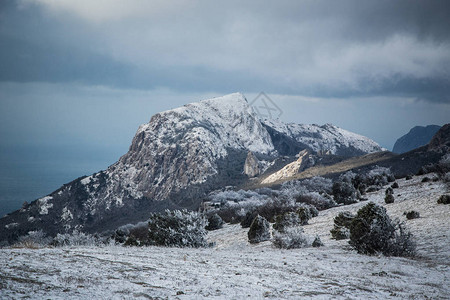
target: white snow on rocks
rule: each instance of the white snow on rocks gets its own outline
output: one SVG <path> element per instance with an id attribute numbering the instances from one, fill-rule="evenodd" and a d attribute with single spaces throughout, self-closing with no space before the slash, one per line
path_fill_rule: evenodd
<path id="1" fill-rule="evenodd" d="M 71 211 L 66 207 L 64 207 L 62 211 L 61 219 L 64 223 L 65 222 L 69 221 L 73 219 L 73 215 Z"/>
<path id="2" fill-rule="evenodd" d="M 41 215 L 45 215 L 48 214 L 48 210 L 53 207 L 53 203 L 50 203 L 48 202 L 54 198 L 51 196 L 47 196 L 42 198 L 41 198 L 37 200 L 38 202 L 39 208 L 39 212 Z"/>
<path id="3" fill-rule="evenodd" d="M 263 120 L 264 123 L 278 131 L 283 133 L 292 138 L 311 147 L 312 151 L 331 154 L 338 154 L 339 148 L 347 148 L 352 147 L 364 153 L 371 153 L 385 150 L 372 140 L 364 136 L 351 132 L 330 124 L 326 124 L 321 126 L 314 124 L 306 124 L 284 123 L 274 120 Z"/>

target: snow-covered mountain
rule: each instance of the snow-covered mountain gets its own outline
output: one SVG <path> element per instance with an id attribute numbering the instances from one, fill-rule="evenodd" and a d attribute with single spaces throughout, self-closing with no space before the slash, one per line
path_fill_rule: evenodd
<path id="1" fill-rule="evenodd" d="M 286 124 L 278 121 L 270 120 L 263 120 L 264 124 L 277 132 L 277 134 L 282 134 L 291 139 L 315 152 L 325 154 L 330 154 L 346 156 L 356 156 L 384 150 L 374 141 L 364 136 L 340 128 L 331 124 L 327 124 L 320 126 L 314 124 L 310 125 L 290 123 Z"/>
<path id="2" fill-rule="evenodd" d="M 242 94 L 237 93 L 224 96 L 189 104 L 182 107 L 156 114 L 151 118 L 150 122 L 139 127 L 128 152 L 106 170 L 87 177 L 77 179 L 47 196 L 26 205 L 21 209 L 8 215 L 0 220 L 0 240 L 13 239 L 32 230 L 44 228 L 50 235 L 63 231 L 77 229 L 89 232 L 96 232 L 115 228 L 126 223 L 133 223 L 147 218 L 150 212 L 164 209 L 185 207 L 196 210 L 206 192 L 229 185 L 241 184 L 248 177 L 243 173 L 245 161 L 250 151 L 264 160 L 271 160 L 280 155 L 296 155 L 300 150 L 307 149 L 318 152 L 349 156 L 359 155 L 383 150 L 376 143 L 369 139 L 328 124 L 323 126 L 311 125 L 284 124 L 279 122 L 267 121 L 262 122 L 253 111 Z"/>

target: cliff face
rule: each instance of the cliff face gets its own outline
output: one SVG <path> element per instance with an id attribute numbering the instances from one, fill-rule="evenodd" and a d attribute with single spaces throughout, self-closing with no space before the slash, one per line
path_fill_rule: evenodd
<path id="1" fill-rule="evenodd" d="M 296 151 L 293 156 L 303 149 L 309 149 L 339 154 L 355 155 L 377 151 L 381 149 L 375 142 L 331 125 L 326 125 L 319 128 L 315 125 L 288 125 L 284 127 L 279 123 L 261 122 L 242 94 L 237 93 L 221 97 L 190 104 L 154 115 L 148 123 L 140 126 L 133 140 L 128 152 L 106 170 L 72 181 L 49 195 L 37 200 L 10 214 L 0 220 L 0 240 L 13 240 L 31 230 L 43 229 L 50 235 L 76 229 L 88 232 L 99 232 L 112 229 L 127 223 L 134 223 L 147 219 L 151 212 L 169 208 L 183 208 L 196 209 L 206 192 L 230 185 L 238 185 L 248 178 L 243 172 L 245 165 L 250 176 L 258 176 L 258 162 L 256 156 L 271 160 L 287 151 Z"/>
<path id="2" fill-rule="evenodd" d="M 258 176 L 261 172 L 260 166 L 259 165 L 259 161 L 254 154 L 250 151 L 247 156 L 244 166 L 244 174 L 245 174 L 250 177 L 254 177 Z"/>

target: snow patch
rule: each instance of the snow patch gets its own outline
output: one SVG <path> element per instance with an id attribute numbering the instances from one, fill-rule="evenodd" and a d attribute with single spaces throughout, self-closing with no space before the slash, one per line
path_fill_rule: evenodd
<path id="1" fill-rule="evenodd" d="M 45 215 L 48 214 L 48 209 L 52 208 L 53 207 L 53 203 L 48 203 L 49 201 L 53 199 L 53 197 L 51 196 L 48 196 L 38 199 L 39 211 L 39 212 L 41 215 Z"/>
<path id="2" fill-rule="evenodd" d="M 5 228 L 8 229 L 12 229 L 18 226 L 20 224 L 18 223 L 12 223 L 5 225 Z"/>
<path id="3" fill-rule="evenodd" d="M 92 175 L 87 177 L 86 177 L 82 179 L 81 179 L 80 183 L 81 181 L 81 184 L 86 185 L 90 183 L 92 179 Z"/>
<path id="4" fill-rule="evenodd" d="M 70 210 L 66 207 L 64 207 L 62 211 L 61 219 L 64 223 L 65 222 L 69 221 L 73 219 L 73 215 Z"/>

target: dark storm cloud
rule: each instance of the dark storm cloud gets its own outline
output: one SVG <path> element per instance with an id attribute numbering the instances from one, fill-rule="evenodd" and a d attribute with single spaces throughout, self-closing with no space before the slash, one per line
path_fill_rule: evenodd
<path id="1" fill-rule="evenodd" d="M 0 17 L 0 39 L 2 46 L 0 52 L 0 81 L 80 82 L 93 85 L 107 85 L 115 87 L 147 89 L 162 87 L 180 91 L 213 91 L 224 93 L 239 90 L 256 92 L 262 90 L 274 93 L 323 97 L 342 97 L 384 95 L 397 95 L 438 102 L 449 102 L 448 93 L 450 82 L 450 7 L 449 1 L 284 1 L 265 3 L 258 1 L 223 1 L 178 1 L 169 3 L 162 1 L 114 1 L 105 6 L 95 1 L 71 1 L 26 0 L 2 2 Z"/>

